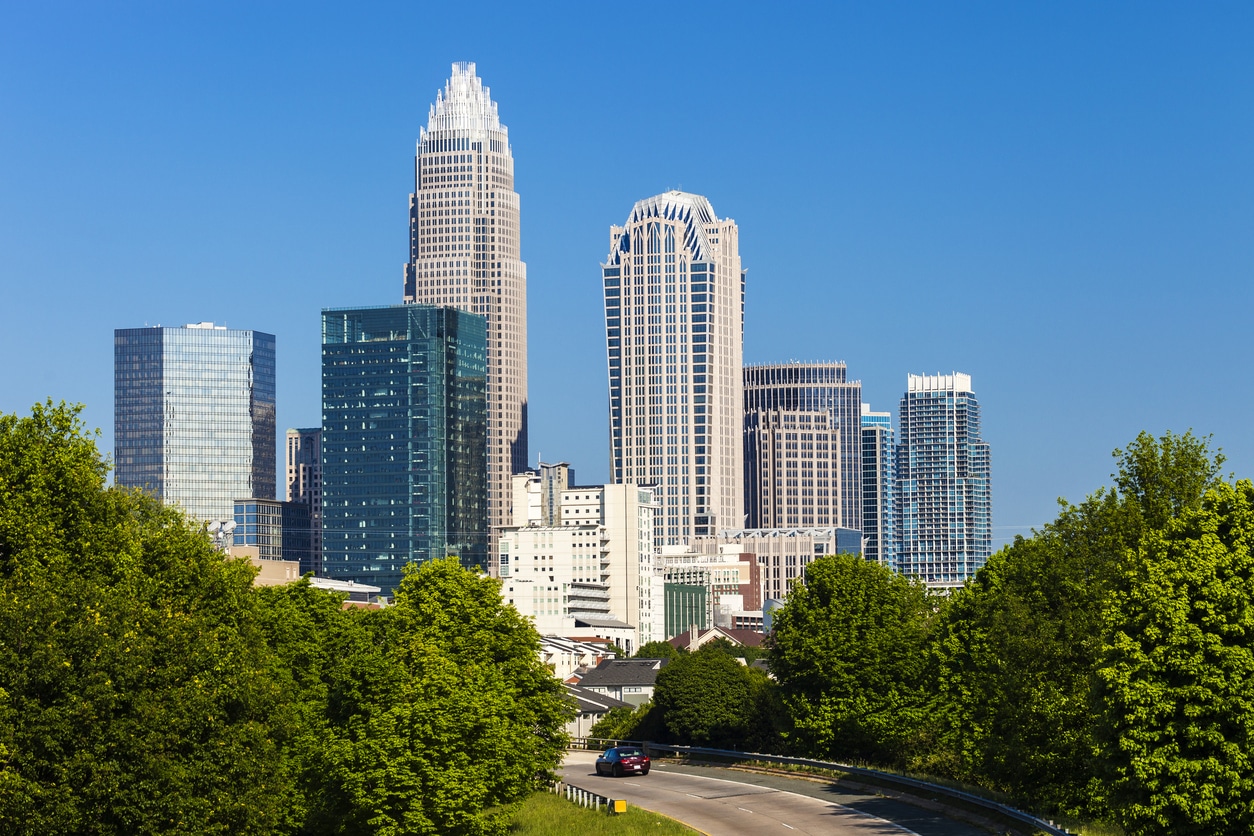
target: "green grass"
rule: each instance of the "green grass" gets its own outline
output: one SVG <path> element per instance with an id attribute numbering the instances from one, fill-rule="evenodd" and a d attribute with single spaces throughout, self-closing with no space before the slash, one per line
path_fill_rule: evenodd
<path id="1" fill-rule="evenodd" d="M 580 807 L 562 797 L 543 791 L 535 794 L 525 801 L 511 822 L 509 833 L 519 836 L 563 836 L 594 833 L 609 836 L 692 836 L 697 832 L 663 816 L 629 806 L 625 814 L 611 816 L 603 810 L 599 812 Z"/>

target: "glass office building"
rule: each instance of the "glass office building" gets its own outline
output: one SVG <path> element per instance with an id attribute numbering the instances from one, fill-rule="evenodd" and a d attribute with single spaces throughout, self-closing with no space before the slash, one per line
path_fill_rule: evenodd
<path id="1" fill-rule="evenodd" d="M 862 406 L 862 429 L 863 557 L 895 568 L 895 546 L 893 501 L 894 481 L 894 440 L 890 412 L 873 412 L 865 402 Z"/>
<path id="2" fill-rule="evenodd" d="M 861 382 L 848 380 L 844 362 L 793 363 L 745 366 L 744 371 L 745 514 L 748 528 L 833 526 L 862 530 L 861 431 Z"/>
<path id="3" fill-rule="evenodd" d="M 961 586 L 983 566 L 991 553 L 991 470 L 989 445 L 982 440 L 980 409 L 968 374 L 955 373 L 946 375 L 908 375 L 908 389 L 901 401 L 899 421 L 900 440 L 897 447 L 895 511 L 898 543 L 896 559 L 897 571 L 920 578 L 931 588 L 953 588 Z"/>
<path id="4" fill-rule="evenodd" d="M 310 507 L 305 503 L 251 498 L 234 502 L 234 519 L 236 526 L 232 534 L 232 545 L 257 548 L 257 558 L 264 560 L 285 560 L 299 563 L 301 575 L 315 572 L 312 550 L 312 525 Z"/>
<path id="5" fill-rule="evenodd" d="M 235 499 L 242 496 L 274 497 L 276 489 L 275 336 L 263 332 L 229 329 L 206 322 L 180 327 L 150 327 L 115 330 L 115 426 L 114 471 L 117 486 L 141 488 L 202 521 L 232 520 Z"/>
<path id="6" fill-rule="evenodd" d="M 401 580 L 403 565 L 456 554 L 465 566 L 487 566 L 488 518 L 487 494 L 486 325 L 484 317 L 451 308 L 409 304 L 394 306 L 322 310 L 322 458 L 323 570 L 327 577 L 377 585 L 388 595 Z"/>

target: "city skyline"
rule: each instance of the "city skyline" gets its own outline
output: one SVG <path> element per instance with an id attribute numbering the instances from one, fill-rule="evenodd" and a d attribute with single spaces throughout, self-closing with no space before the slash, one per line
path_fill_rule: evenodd
<path id="1" fill-rule="evenodd" d="M 530 452 L 558 451 L 590 482 L 608 481 L 601 311 L 596 264 L 603 257 L 604 231 L 632 201 L 672 186 L 703 194 L 740 225 L 749 274 L 745 362 L 838 358 L 855 370 L 870 404 L 895 404 L 908 370 L 964 369 L 977 377 L 997 462 L 997 545 L 1054 517 L 1058 494 L 1075 501 L 1110 480 L 1111 452 L 1143 430 L 1213 432 L 1238 475 L 1252 470 L 1254 442 L 1241 420 L 1253 397 L 1240 386 L 1251 245 L 1250 75 L 1251 10 L 1090 9 L 834 10 L 732 16 L 714 23 L 718 35 L 755 34 L 736 57 L 699 43 L 690 57 L 717 79 L 696 103 L 668 78 L 666 40 L 635 23 L 608 42 L 603 11 L 575 24 L 498 7 L 476 28 L 447 10 L 312 11 L 295 27 L 288 15 L 225 5 L 209 10 L 9 10 L 0 55 L 6 128 L 0 134 L 6 188 L 0 197 L 3 288 L 4 411 L 23 413 L 44 397 L 86 402 L 88 425 L 103 427 L 102 449 L 113 450 L 108 340 L 115 326 L 211 320 L 277 334 L 279 428 L 317 424 L 317 311 L 324 306 L 392 303 L 409 242 L 404 220 L 414 135 L 451 60 L 474 60 L 507 110 L 521 180 L 521 257 L 530 266 Z M 615 73 L 634 60 L 653 95 L 621 99 Z M 788 124 L 798 149 L 763 150 L 757 140 L 768 125 Z M 442 35 L 429 54 L 414 57 L 401 36 L 417 29 Z M 519 36 L 534 32 L 561 49 L 519 51 Z M 63 349 L 45 336 L 67 324 L 74 336 Z M 964 317 L 962 328 L 937 327 L 954 312 Z M 688 9 L 675 25 L 709 21 Z M 1053 391 L 1061 370 L 1067 396 Z"/>

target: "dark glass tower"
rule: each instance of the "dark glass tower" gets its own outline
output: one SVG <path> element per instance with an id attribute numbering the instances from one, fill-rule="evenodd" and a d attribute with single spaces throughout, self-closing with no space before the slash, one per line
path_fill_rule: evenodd
<path id="1" fill-rule="evenodd" d="M 323 570 L 328 577 L 378 585 L 388 594 L 400 583 L 403 565 L 456 554 L 466 566 L 486 566 L 488 544 L 485 365 L 486 329 L 484 317 L 456 309 L 409 304 L 396 306 L 322 310 L 322 388 Z"/>
<path id="2" fill-rule="evenodd" d="M 261 332 L 229 329 L 206 322 L 182 327 L 150 327 L 115 330 L 115 484 L 141 488 L 202 521 L 233 520 L 234 500 L 243 497 L 276 497 L 275 336 Z"/>

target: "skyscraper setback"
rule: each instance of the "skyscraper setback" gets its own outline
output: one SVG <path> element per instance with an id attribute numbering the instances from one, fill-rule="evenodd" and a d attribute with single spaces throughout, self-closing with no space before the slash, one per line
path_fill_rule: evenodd
<path id="1" fill-rule="evenodd" d="M 743 525 L 742 377 L 744 280 L 738 249 L 738 228 L 733 220 L 718 218 L 705 196 L 672 191 L 637 202 L 624 226 L 611 226 L 609 254 L 603 268 L 611 427 L 611 477 L 613 482 L 655 486 L 655 496 L 663 511 L 654 529 L 656 545 L 684 545 L 693 537 Z"/>
<path id="2" fill-rule="evenodd" d="M 489 90 L 475 74 L 475 63 L 454 63 L 450 79 L 430 109 L 427 127 L 420 130 L 415 163 L 415 189 L 410 198 L 411 253 L 405 272 L 404 302 L 455 307 L 487 318 L 488 519 L 493 532 L 510 523 L 511 475 L 527 467 L 527 381 L 526 268 L 520 257 L 519 196 L 514 190 L 513 163 L 507 128 L 501 124 Z"/>

